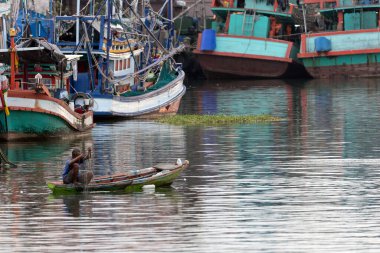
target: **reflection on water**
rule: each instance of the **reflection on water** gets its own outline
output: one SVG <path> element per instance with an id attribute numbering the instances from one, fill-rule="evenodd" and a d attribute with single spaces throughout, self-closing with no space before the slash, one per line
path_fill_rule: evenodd
<path id="1" fill-rule="evenodd" d="M 380 220 L 380 198 L 378 194 L 380 174 L 379 166 L 380 136 L 380 79 L 352 79 L 341 81 L 311 80 L 298 80 L 212 81 L 190 87 L 183 99 L 180 113 L 270 114 L 282 117 L 287 121 L 263 124 L 216 127 L 173 126 L 146 121 L 99 122 L 90 137 L 73 141 L 0 144 L 0 146 L 19 167 L 0 172 L 0 252 L 40 252 L 45 250 L 55 252 L 79 251 L 114 252 L 338 252 L 379 252 L 378 224 Z M 192 165 L 174 183 L 172 188 L 147 190 L 130 194 L 85 194 L 72 196 L 53 196 L 46 187 L 46 181 L 58 179 L 64 162 L 69 156 L 73 147 L 83 148 L 93 146 L 94 158 L 88 166 L 97 174 L 110 174 L 136 168 L 146 167 L 159 162 L 175 162 L 177 158 L 189 159 Z"/>

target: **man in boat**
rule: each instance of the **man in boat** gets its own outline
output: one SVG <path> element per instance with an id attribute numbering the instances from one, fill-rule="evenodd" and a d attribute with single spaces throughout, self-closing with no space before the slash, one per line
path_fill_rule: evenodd
<path id="1" fill-rule="evenodd" d="M 93 173 L 90 171 L 88 171 L 80 173 L 79 171 L 83 164 L 85 160 L 89 159 L 91 156 L 91 147 L 88 148 L 88 152 L 86 155 L 82 154 L 80 150 L 76 148 L 73 149 L 71 159 L 67 160 L 62 174 L 64 184 L 87 184 L 91 181 L 93 177 Z"/>

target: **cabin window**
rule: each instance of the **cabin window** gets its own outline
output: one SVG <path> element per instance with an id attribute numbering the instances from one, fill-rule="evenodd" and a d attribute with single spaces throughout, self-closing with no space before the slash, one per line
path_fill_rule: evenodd
<path id="1" fill-rule="evenodd" d="M 63 78 L 61 83 L 61 79 L 60 77 L 56 77 L 55 80 L 55 84 L 56 88 L 62 89 L 66 89 L 67 82 L 67 78 Z"/>
<path id="2" fill-rule="evenodd" d="M 21 89 L 26 89 L 27 87 L 25 86 L 27 86 L 23 81 L 23 79 L 15 79 L 15 83 L 17 84 L 17 82 L 19 86 L 17 86 L 23 88 Z M 8 86 L 9 84 L 9 79 L 8 81 Z"/>
<path id="3" fill-rule="evenodd" d="M 130 60 L 131 58 L 126 59 L 128 60 L 127 67 L 128 68 L 132 67 L 130 65 Z"/>
<path id="4" fill-rule="evenodd" d="M 56 87 L 59 88 L 63 88 L 61 84 L 61 79 L 59 78 L 55 78 Z"/>
<path id="5" fill-rule="evenodd" d="M 123 69 L 127 69 L 127 59 L 124 59 L 123 62 Z"/>
<path id="6" fill-rule="evenodd" d="M 119 61 L 115 61 L 115 71 L 119 71 Z"/>

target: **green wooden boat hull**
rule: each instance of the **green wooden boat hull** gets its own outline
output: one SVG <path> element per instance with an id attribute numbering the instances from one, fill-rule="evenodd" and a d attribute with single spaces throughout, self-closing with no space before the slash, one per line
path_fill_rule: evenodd
<path id="1" fill-rule="evenodd" d="M 141 191 L 144 185 L 155 185 L 155 187 L 169 187 L 177 177 L 189 166 L 189 162 L 186 159 L 185 163 L 179 166 L 175 165 L 163 164 L 140 170 L 133 171 L 129 173 L 94 178 L 90 184 L 86 186 L 81 185 L 65 184 L 60 181 L 48 182 L 47 185 L 53 194 L 75 194 L 85 192 L 127 192 Z"/>
<path id="2" fill-rule="evenodd" d="M 15 134 L 44 135 L 53 135 L 69 133 L 74 130 L 61 118 L 51 114 L 29 111 L 11 111 L 10 116 L 5 116 L 4 111 L 0 111 L 0 134 Z"/>
<path id="3" fill-rule="evenodd" d="M 91 192 L 110 191 L 108 192 L 117 191 L 121 191 L 125 189 L 128 185 L 132 184 L 132 180 L 126 180 L 122 182 L 120 182 L 112 183 L 104 185 L 87 185 L 89 186 L 67 184 L 57 185 L 56 183 L 52 182 L 48 182 L 48 188 L 52 190 L 54 192 L 52 193 L 63 194 L 72 194 L 84 192 L 88 191 Z"/>

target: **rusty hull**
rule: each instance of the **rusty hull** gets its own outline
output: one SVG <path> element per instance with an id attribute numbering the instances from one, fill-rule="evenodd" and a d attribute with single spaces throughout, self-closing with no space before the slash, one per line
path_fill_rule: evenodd
<path id="1" fill-rule="evenodd" d="M 196 55 L 202 67 L 203 71 L 208 78 L 248 78 L 252 77 L 265 78 L 281 78 L 306 77 L 307 75 L 305 68 L 299 63 L 294 61 L 290 63 L 281 61 L 257 59 L 239 57 L 235 57 L 203 54 L 196 54 Z"/>
<path id="2" fill-rule="evenodd" d="M 317 67 L 308 67 L 306 68 L 310 75 L 314 78 L 322 78 L 320 79 L 329 78 L 345 78 L 368 77 L 380 77 L 380 63 L 368 63 L 366 64 L 344 65 L 337 66 Z"/>

